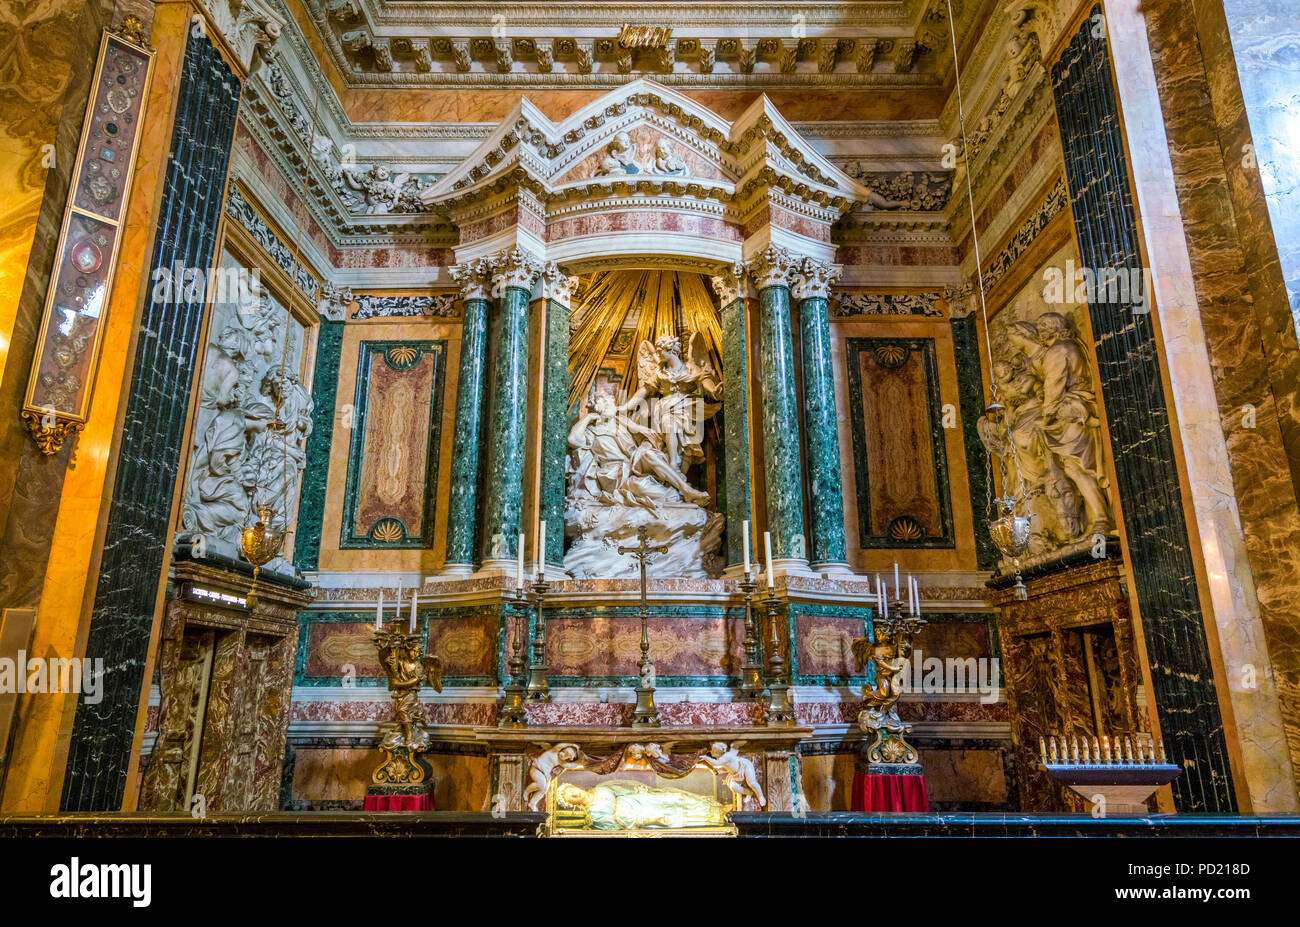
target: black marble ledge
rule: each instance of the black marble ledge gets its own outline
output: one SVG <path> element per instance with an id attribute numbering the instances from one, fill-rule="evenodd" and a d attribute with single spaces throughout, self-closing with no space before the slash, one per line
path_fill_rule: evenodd
<path id="1" fill-rule="evenodd" d="M 213 814 L 199 820 L 187 814 L 163 815 L 128 813 L 109 814 L 87 813 L 48 815 L 0 815 L 0 839 L 27 838 L 147 837 L 151 838 L 270 837 L 534 837 L 547 817 L 544 813 L 510 812 L 497 816 L 483 812 L 434 811 L 430 812 L 323 812 L 247 814 Z"/>
<path id="2" fill-rule="evenodd" d="M 731 819 L 741 837 L 1175 837 L 1300 837 L 1300 815 L 1185 815 L 1159 814 L 1094 818 L 1087 814 L 929 813 L 808 812 L 798 817 L 788 813 L 736 812 Z"/>

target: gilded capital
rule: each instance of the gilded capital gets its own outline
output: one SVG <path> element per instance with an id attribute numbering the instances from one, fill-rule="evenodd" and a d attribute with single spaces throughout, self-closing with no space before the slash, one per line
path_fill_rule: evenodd
<path id="1" fill-rule="evenodd" d="M 838 265 L 805 257 L 793 275 L 792 296 L 799 301 L 815 299 L 829 300 L 833 284 L 839 279 L 841 271 Z"/>

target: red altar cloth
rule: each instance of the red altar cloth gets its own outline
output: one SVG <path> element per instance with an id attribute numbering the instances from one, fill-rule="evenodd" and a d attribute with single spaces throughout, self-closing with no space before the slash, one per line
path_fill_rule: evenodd
<path id="1" fill-rule="evenodd" d="M 860 772 L 855 772 L 852 788 L 851 811 L 878 812 L 925 812 L 930 809 L 923 775 L 870 775 Z"/>
<path id="2" fill-rule="evenodd" d="M 433 797 L 430 793 L 416 795 L 367 795 L 364 800 L 363 811 L 434 811 Z"/>

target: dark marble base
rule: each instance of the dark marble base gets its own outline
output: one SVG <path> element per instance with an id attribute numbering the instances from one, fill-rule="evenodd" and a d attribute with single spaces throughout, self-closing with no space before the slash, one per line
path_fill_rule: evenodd
<path id="1" fill-rule="evenodd" d="M 738 812 L 731 817 L 741 837 L 1266 837 L 1300 837 L 1300 815 L 1176 815 L 1116 816 L 1095 819 L 1088 815 L 1054 814 L 1035 815 L 963 813 L 934 814 L 898 813 L 822 812 L 794 816 L 788 813 Z"/>
<path id="2" fill-rule="evenodd" d="M 425 812 L 385 812 L 374 813 L 356 812 L 319 812 L 302 814 L 212 815 L 198 820 L 186 814 L 168 815 L 116 814 L 0 815 L 0 840 L 13 838 L 150 837 L 373 837 L 533 837 L 547 817 L 541 813 L 508 812 L 497 816 L 487 813 L 441 811 Z"/>

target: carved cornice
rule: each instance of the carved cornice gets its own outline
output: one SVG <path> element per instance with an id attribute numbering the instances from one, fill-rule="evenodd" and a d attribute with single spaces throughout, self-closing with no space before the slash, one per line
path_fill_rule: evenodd
<path id="1" fill-rule="evenodd" d="M 584 89 L 618 86 L 631 73 L 658 75 L 665 84 L 711 86 L 796 86 L 937 85 L 930 73 L 912 73 L 912 64 L 933 45 L 928 26 L 916 32 L 899 3 L 836 3 L 801 7 L 789 4 L 680 4 L 652 10 L 628 3 L 517 7 L 501 11 L 499 24 L 482 4 L 440 5 L 437 35 L 433 35 L 423 6 L 379 0 L 306 0 L 308 14 L 332 60 L 350 86 L 514 86 Z M 666 27 L 663 41 L 651 47 L 630 47 L 618 37 L 629 21 Z M 672 27 L 687 27 L 691 34 L 667 38 Z M 583 35 L 574 34 L 574 22 L 583 23 Z"/>

